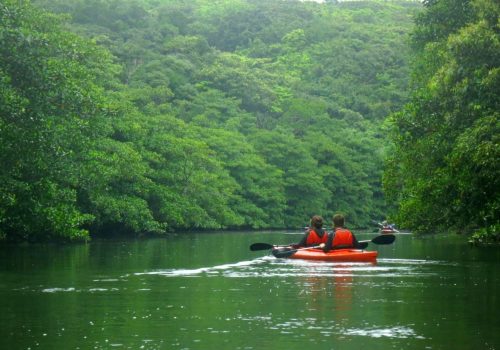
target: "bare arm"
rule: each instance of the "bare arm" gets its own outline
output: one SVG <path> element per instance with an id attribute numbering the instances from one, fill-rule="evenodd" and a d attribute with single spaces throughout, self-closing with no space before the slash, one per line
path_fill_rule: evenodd
<path id="1" fill-rule="evenodd" d="M 333 241 L 335 233 L 333 232 L 329 233 L 328 234 L 328 238 L 326 243 L 324 247 L 323 246 L 323 250 L 325 253 L 331 250 L 333 243 Z"/>
<path id="2" fill-rule="evenodd" d="M 297 242 L 297 246 L 301 247 L 305 247 L 306 246 L 307 238 L 309 234 L 309 230 L 307 230 L 304 234 L 299 242 L 298 244 Z"/>

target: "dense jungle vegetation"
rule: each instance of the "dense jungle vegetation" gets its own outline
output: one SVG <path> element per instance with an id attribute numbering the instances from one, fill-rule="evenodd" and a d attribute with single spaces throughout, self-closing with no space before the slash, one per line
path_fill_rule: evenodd
<path id="1" fill-rule="evenodd" d="M 404 109 L 391 117 L 392 135 L 395 145 L 389 156 L 385 179 L 386 193 L 399 203 L 399 223 L 418 232 L 440 231 L 475 232 L 472 239 L 483 242 L 492 241 L 500 242 L 500 22 L 500 2 L 491 0 L 429 0 L 423 3 L 427 8 L 417 18 L 411 41 L 414 55 L 412 73 L 411 99 Z"/>
<path id="2" fill-rule="evenodd" d="M 421 3 L 411 1 L 318 3 L 293 1 L 223 0 L 43 0 L 29 1 L 3 0 L 0 9 L 0 237 L 7 240 L 85 240 L 91 235 L 143 235 L 190 229 L 241 228 L 301 228 L 312 214 L 328 216 L 338 211 L 346 213 L 350 226 L 365 227 L 391 212 L 408 228 L 426 230 L 432 225 L 481 228 L 491 233 L 498 221 L 498 32 L 498 5 L 492 0 L 440 0 Z M 384 184 L 388 197 L 382 192 L 382 177 L 387 156 Z"/>

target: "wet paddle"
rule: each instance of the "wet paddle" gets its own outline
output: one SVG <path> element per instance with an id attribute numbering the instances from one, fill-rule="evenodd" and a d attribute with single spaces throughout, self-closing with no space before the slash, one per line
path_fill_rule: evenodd
<path id="1" fill-rule="evenodd" d="M 367 240 L 359 241 L 356 247 L 358 249 L 363 249 L 367 248 L 367 247 L 370 242 L 375 244 L 382 245 L 391 244 L 393 243 L 395 239 L 395 235 L 391 234 L 384 234 L 376 237 L 371 240 Z"/>
<path id="2" fill-rule="evenodd" d="M 384 234 L 376 237 L 371 240 L 365 241 L 361 241 L 358 243 L 365 242 L 370 242 L 376 244 L 382 245 L 387 244 L 392 244 L 395 240 L 396 236 L 392 234 Z"/>
<path id="3" fill-rule="evenodd" d="M 274 248 L 274 245 L 266 243 L 255 243 L 249 246 L 251 251 L 268 250 Z"/>
<path id="4" fill-rule="evenodd" d="M 355 248 L 358 249 L 365 249 L 367 248 L 370 241 L 358 241 L 358 243 Z"/>
<path id="5" fill-rule="evenodd" d="M 259 242 L 260 243 L 255 243 L 250 245 L 250 250 L 253 251 L 267 250 L 275 248 L 285 247 L 289 247 L 291 245 L 275 245 L 267 243 L 263 243 Z"/>
<path id="6" fill-rule="evenodd" d="M 294 249 L 286 248 L 274 249 L 272 252 L 273 255 L 277 258 L 285 258 L 289 257 L 293 255 L 298 251 L 306 250 L 310 249 L 321 248 L 319 245 L 318 246 L 314 246 L 302 248 Z"/>

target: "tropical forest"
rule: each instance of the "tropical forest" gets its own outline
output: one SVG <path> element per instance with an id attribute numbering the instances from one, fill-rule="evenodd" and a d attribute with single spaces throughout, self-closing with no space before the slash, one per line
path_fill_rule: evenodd
<path id="1" fill-rule="evenodd" d="M 86 241 L 93 237 L 141 237 L 191 231 L 225 230 L 302 229 L 316 213 L 329 219 L 334 213 L 343 212 L 351 227 L 366 228 L 385 218 L 417 234 L 433 231 L 465 233 L 482 242 L 500 240 L 500 3 L 495 0 L 351 1 L 239 0 L 1 0 L 0 9 L 0 240 L 9 242 Z"/>

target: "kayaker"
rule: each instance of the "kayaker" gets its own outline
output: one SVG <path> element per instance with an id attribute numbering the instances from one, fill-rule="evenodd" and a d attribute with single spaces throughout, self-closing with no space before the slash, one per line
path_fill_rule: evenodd
<path id="1" fill-rule="evenodd" d="M 341 214 L 335 214 L 333 217 L 333 231 L 329 234 L 324 248 L 322 249 L 326 252 L 332 249 L 353 248 L 357 248 L 358 242 L 354 234 L 349 230 L 345 226 L 345 217 Z"/>
<path id="2" fill-rule="evenodd" d="M 307 247 L 320 245 L 324 246 L 327 241 L 328 237 L 328 232 L 323 229 L 323 219 L 320 215 L 316 215 L 311 218 L 310 223 L 310 227 L 306 229 L 305 233 L 301 240 L 296 246 L 301 247 Z"/>
<path id="3" fill-rule="evenodd" d="M 381 223 L 383 224 L 380 224 L 382 232 L 383 231 L 387 231 L 387 232 L 391 231 L 400 232 L 395 229 L 395 224 L 389 224 L 388 221 L 385 220 Z"/>

